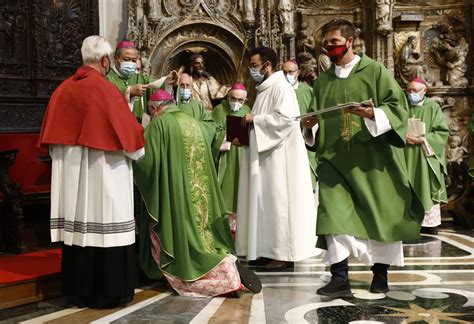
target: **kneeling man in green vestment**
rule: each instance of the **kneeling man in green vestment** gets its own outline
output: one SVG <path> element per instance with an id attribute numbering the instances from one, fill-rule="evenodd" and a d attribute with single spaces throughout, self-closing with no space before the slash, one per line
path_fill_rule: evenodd
<path id="1" fill-rule="evenodd" d="M 417 195 L 422 202 L 424 207 L 425 215 L 422 225 L 421 232 L 428 234 L 437 234 L 435 227 L 441 224 L 441 218 L 440 203 L 447 203 L 447 196 L 445 182 L 445 174 L 447 174 L 445 148 L 449 134 L 449 129 L 442 111 L 438 104 L 425 96 L 427 89 L 426 82 L 420 78 L 416 78 L 407 85 L 407 95 L 409 103 L 409 125 L 407 137 L 407 144 L 405 151 L 409 176 Z"/>
<path id="2" fill-rule="evenodd" d="M 409 180 L 403 150 L 406 138 L 408 109 L 404 93 L 389 71 L 382 65 L 363 54 L 357 55 L 352 51 L 355 28 L 351 22 L 343 19 L 335 19 L 323 26 L 324 47 L 333 64 L 328 70 L 321 74 L 314 84 L 312 110 L 319 110 L 348 102 L 360 103 L 372 98 L 373 104 L 355 104 L 349 109 L 332 111 L 319 116 L 319 128 L 315 137 L 317 172 L 319 179 L 319 202 L 317 224 L 318 246 L 328 248 L 322 262 L 331 266 L 331 281 L 316 292 L 321 295 L 336 297 L 349 296 L 351 292 L 348 277 L 348 257 L 351 255 L 371 267 L 374 274 L 370 289 L 374 294 L 388 292 L 387 271 L 390 265 L 404 266 L 402 240 L 419 239 L 420 224 L 424 216 L 423 207 L 415 195 Z M 303 125 L 309 130 L 318 121 L 312 118 L 303 120 Z M 307 137 L 307 145 L 315 138 Z M 310 136 L 314 132 L 305 132 Z"/>
<path id="3" fill-rule="evenodd" d="M 234 254 L 234 245 L 230 232 L 228 219 L 213 162 L 209 143 L 203 124 L 178 109 L 169 93 L 159 89 L 149 100 L 149 110 L 153 118 L 145 130 L 145 157 L 135 165 L 135 181 L 139 189 L 145 206 L 143 214 L 140 219 L 140 263 L 147 276 L 154 279 L 164 276 L 176 292 L 182 296 L 209 297 L 235 292 L 241 288 L 241 283 L 254 292 L 261 291 L 261 285 L 256 275 L 240 265 Z"/>

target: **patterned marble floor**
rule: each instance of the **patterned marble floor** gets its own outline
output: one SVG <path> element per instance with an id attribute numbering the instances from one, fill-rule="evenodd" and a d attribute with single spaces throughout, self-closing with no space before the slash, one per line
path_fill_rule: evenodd
<path id="1" fill-rule="evenodd" d="M 264 272 L 254 267 L 264 284 L 261 294 L 253 295 L 246 291 L 242 292 L 240 298 L 215 298 L 211 299 L 179 297 L 163 285 L 138 288 L 134 301 L 122 309 L 100 310 L 69 308 L 63 298 L 10 309 L 0 317 L 0 323 L 118 323 L 474 323 L 474 232 L 464 232 L 445 230 L 434 236 L 424 234 L 422 240 L 404 244 L 406 266 L 402 268 L 392 268 L 389 273 L 390 292 L 386 294 L 372 294 L 367 291 L 372 277 L 369 268 L 355 262 L 351 263 L 350 274 L 353 296 L 342 299 L 325 299 L 315 294 L 316 289 L 324 285 L 329 278 L 329 274 L 321 263 L 321 256 L 297 263 L 293 269 L 282 272 Z"/>

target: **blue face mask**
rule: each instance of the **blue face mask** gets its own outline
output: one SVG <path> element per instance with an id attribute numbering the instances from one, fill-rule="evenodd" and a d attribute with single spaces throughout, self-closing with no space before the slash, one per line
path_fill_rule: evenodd
<path id="1" fill-rule="evenodd" d="M 423 100 L 423 96 L 418 93 L 409 93 L 408 95 L 408 99 L 411 104 L 416 104 L 422 101 Z"/>
<path id="2" fill-rule="evenodd" d="M 260 70 L 254 68 L 250 68 L 250 74 L 253 79 L 258 83 L 260 83 L 264 78 L 264 74 L 261 73 Z"/>
<path id="3" fill-rule="evenodd" d="M 180 99 L 184 101 L 190 100 L 188 99 L 190 98 L 192 93 L 191 89 L 180 89 Z"/>
<path id="4" fill-rule="evenodd" d="M 292 86 L 294 86 L 296 84 L 297 80 L 294 76 L 290 74 L 286 74 L 285 76 L 287 80 L 290 84 Z"/>
<path id="5" fill-rule="evenodd" d="M 136 72 L 136 63 L 131 61 L 124 61 L 126 62 L 121 62 L 120 65 L 119 71 L 122 76 L 126 78 L 128 78 L 133 74 Z"/>

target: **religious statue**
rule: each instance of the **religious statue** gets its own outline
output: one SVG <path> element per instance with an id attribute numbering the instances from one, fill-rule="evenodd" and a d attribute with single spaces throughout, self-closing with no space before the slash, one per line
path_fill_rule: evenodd
<path id="1" fill-rule="evenodd" d="M 309 52 L 312 56 L 316 45 L 314 37 L 310 35 L 308 35 L 307 29 L 303 29 L 303 25 L 301 30 L 300 30 L 298 34 L 297 45 L 297 51 L 300 52 Z"/>
<path id="2" fill-rule="evenodd" d="M 292 0 L 280 0 L 279 3 L 278 8 L 280 19 L 282 23 L 283 34 L 286 35 L 290 36 L 294 35 L 294 19 L 293 14 L 294 10 Z"/>
<path id="3" fill-rule="evenodd" d="M 330 59 L 326 54 L 322 53 L 318 56 L 318 74 L 320 74 L 325 71 L 329 69 L 332 63 Z"/>
<path id="4" fill-rule="evenodd" d="M 393 30 L 391 20 L 393 5 L 390 0 L 377 0 L 376 3 L 377 7 L 376 8 L 377 31 L 381 34 L 386 36 Z"/>
<path id="5" fill-rule="evenodd" d="M 398 68 L 399 68 L 399 75 L 401 80 L 404 84 L 408 84 L 412 80 L 417 77 L 421 77 L 425 79 L 425 74 L 423 66 L 423 59 L 420 53 L 417 49 L 417 37 L 412 35 L 413 36 L 409 36 L 406 42 L 403 46 L 400 53 Z"/>
<path id="6" fill-rule="evenodd" d="M 454 163 L 461 164 L 461 163 L 468 155 L 468 151 L 462 144 L 462 138 L 458 135 L 454 135 L 449 137 L 448 142 L 446 153 L 446 158 L 448 163 Z"/>
<path id="7" fill-rule="evenodd" d="M 299 80 L 302 81 L 306 82 L 311 85 L 312 85 L 314 80 L 315 80 L 317 74 L 316 70 L 317 68 L 317 64 L 316 60 L 313 56 L 313 55 L 308 52 L 300 52 L 297 57 L 297 61 L 300 69 Z"/>
<path id="8" fill-rule="evenodd" d="M 463 38 L 465 44 L 461 44 L 453 48 L 452 56 L 450 57 L 450 61 L 447 62 L 446 65 L 448 69 L 448 82 L 450 86 L 459 87 L 465 87 L 468 85 L 468 81 L 465 75 L 467 71 L 466 57 L 468 53 L 468 45 Z"/>
<path id="9" fill-rule="evenodd" d="M 148 16 L 150 20 L 154 21 L 159 19 L 159 5 L 158 0 L 148 0 L 149 11 L 149 15 Z"/>
<path id="10" fill-rule="evenodd" d="M 468 81 L 465 77 L 467 70 L 466 57 L 468 53 L 468 49 L 469 45 L 462 36 L 458 42 L 449 37 L 444 37 L 441 34 L 441 38 L 434 38 L 431 47 L 431 51 L 437 64 L 445 69 L 442 78 L 443 81 L 451 86 L 460 87 L 465 87 L 468 85 Z"/>
<path id="11" fill-rule="evenodd" d="M 355 31 L 353 43 L 353 50 L 355 54 L 362 54 L 366 52 L 365 42 L 364 40 L 360 38 L 361 30 L 360 28 L 356 28 Z"/>
<path id="12" fill-rule="evenodd" d="M 243 22 L 252 24 L 255 23 L 254 7 L 253 0 L 244 0 L 242 3 L 243 18 Z"/>

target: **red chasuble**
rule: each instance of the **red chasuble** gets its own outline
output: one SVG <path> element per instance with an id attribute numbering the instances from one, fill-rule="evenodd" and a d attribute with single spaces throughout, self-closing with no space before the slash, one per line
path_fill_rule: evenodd
<path id="1" fill-rule="evenodd" d="M 78 145 L 105 151 L 117 151 L 124 150 L 130 152 L 136 151 L 144 146 L 143 129 L 138 123 L 130 110 L 122 93 L 111 83 L 96 70 L 88 66 L 81 66 L 74 75 L 65 80 L 53 93 L 49 102 L 44 118 L 38 145 L 45 146 L 49 144 Z"/>

